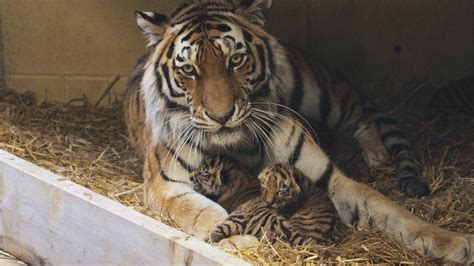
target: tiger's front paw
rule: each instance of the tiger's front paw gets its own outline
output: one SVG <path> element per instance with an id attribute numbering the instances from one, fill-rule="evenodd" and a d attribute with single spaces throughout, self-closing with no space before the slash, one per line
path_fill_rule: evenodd
<path id="1" fill-rule="evenodd" d="M 192 222 L 193 224 L 192 235 L 195 237 L 204 241 L 208 240 L 210 235 L 216 228 L 220 224 L 225 220 L 228 216 L 227 212 L 220 206 L 216 204 L 216 205 L 212 206 L 201 211 L 200 215 Z"/>
<path id="2" fill-rule="evenodd" d="M 431 256 L 435 258 L 439 258 L 446 262 L 452 262 L 465 264 L 469 265 L 474 262 L 474 235 L 457 233 L 438 228 L 436 230 L 432 231 L 428 229 L 424 230 L 421 237 L 418 237 L 417 241 L 420 241 L 419 246 L 423 248 L 422 252 L 425 251 L 430 250 Z"/>
<path id="3" fill-rule="evenodd" d="M 446 249 L 446 253 L 443 257 L 443 261 L 450 262 L 463 263 L 467 265 L 471 265 L 474 261 L 474 235 L 462 235 L 460 234 L 449 241 L 445 245 Z"/>

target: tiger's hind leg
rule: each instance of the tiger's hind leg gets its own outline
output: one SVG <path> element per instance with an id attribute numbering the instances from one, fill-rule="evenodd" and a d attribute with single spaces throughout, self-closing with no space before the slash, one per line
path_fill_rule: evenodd
<path id="1" fill-rule="evenodd" d="M 333 89 L 329 94 L 333 103 L 329 112 L 325 120 L 328 127 L 335 129 L 345 134 L 351 135 L 359 144 L 362 150 L 362 154 L 369 167 L 374 167 L 379 165 L 392 155 L 394 159 L 397 169 L 396 177 L 399 181 L 399 185 L 401 190 L 410 196 L 426 196 L 429 192 L 429 188 L 427 184 L 418 178 L 421 170 L 415 159 L 413 148 L 412 144 L 404 133 L 393 119 L 381 112 L 374 112 L 368 108 L 364 109 L 361 104 L 359 99 L 352 89 L 344 81 L 335 80 Z"/>
<path id="2" fill-rule="evenodd" d="M 399 185 L 401 190 L 411 197 L 429 195 L 430 190 L 427 184 L 419 178 L 421 172 L 421 168 L 416 160 L 413 146 L 404 132 L 398 125 L 395 119 L 389 117 L 386 113 L 375 108 L 367 108 L 363 111 L 368 114 L 373 120 L 379 132 L 380 132 L 381 140 L 394 160 L 397 167 L 396 176 L 399 181 Z"/>

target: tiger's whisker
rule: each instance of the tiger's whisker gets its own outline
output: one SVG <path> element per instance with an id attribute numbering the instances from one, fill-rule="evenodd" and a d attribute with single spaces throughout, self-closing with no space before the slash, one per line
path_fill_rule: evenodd
<path id="1" fill-rule="evenodd" d="M 267 132 L 265 133 L 266 139 L 272 146 L 272 150 L 275 157 L 276 158 L 277 156 L 276 142 L 279 146 L 281 144 L 277 142 L 276 141 L 272 135 L 272 131 L 274 130 L 278 130 L 282 133 L 281 129 L 278 128 L 270 124 L 269 122 L 265 121 L 266 117 L 262 117 L 262 115 L 256 114 L 252 114 L 253 117 L 257 119 L 265 125 L 268 129 L 264 128 L 266 127 L 262 127 L 262 131 Z M 285 160 L 284 159 L 284 157 L 280 156 L 278 156 L 279 161 Z M 280 154 L 281 156 L 281 152 L 277 152 Z"/>
<path id="2" fill-rule="evenodd" d="M 312 129 L 314 136 L 312 136 L 310 132 L 307 131 L 309 130 L 302 125 L 285 116 L 281 114 L 269 111 L 262 110 L 257 108 L 252 109 L 257 112 L 260 112 L 270 114 L 282 119 L 286 120 L 285 121 L 301 130 L 302 133 L 309 139 L 314 143 L 316 144 L 320 142 L 319 141 L 317 134 Z"/>
<path id="3" fill-rule="evenodd" d="M 315 130 L 311 125 L 307 119 L 305 118 L 299 113 L 293 109 L 289 107 L 285 106 L 281 104 L 270 102 L 253 102 L 255 103 L 251 103 L 251 105 L 255 105 L 253 104 L 260 105 L 258 104 L 262 105 L 266 104 L 267 105 L 271 105 L 283 108 L 284 109 L 289 111 L 294 114 L 305 123 L 307 127 L 311 130 L 314 135 L 317 139 L 317 135 Z M 318 141 L 319 143 L 319 140 Z"/>

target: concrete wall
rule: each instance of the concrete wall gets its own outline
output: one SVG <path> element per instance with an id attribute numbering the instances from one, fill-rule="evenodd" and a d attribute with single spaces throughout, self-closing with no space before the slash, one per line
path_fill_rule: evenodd
<path id="1" fill-rule="evenodd" d="M 336 68 L 358 84 L 367 84 L 371 82 L 402 83 L 408 80 L 427 78 L 439 83 L 474 73 L 474 1 L 468 0 L 274 0 L 274 7 L 270 14 L 268 29 L 282 40 L 309 51 L 311 55 Z M 2 14 L 5 78 L 8 87 L 20 90 L 33 90 L 42 99 L 65 101 L 85 95 L 94 103 L 118 74 L 121 78 L 114 88 L 114 92 L 117 96 L 124 90 L 127 77 L 136 59 L 144 50 L 145 42 L 135 24 L 133 10 L 152 10 L 169 13 L 179 1 L 162 0 L 0 0 Z"/>

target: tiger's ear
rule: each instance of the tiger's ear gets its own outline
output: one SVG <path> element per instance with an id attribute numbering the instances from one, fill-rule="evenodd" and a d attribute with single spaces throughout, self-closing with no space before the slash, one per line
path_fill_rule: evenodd
<path id="1" fill-rule="evenodd" d="M 147 39 L 149 47 L 153 47 L 157 45 L 162 39 L 166 28 L 168 24 L 168 16 L 152 12 L 135 11 L 136 19 L 138 27 L 140 28 Z"/>
<path id="2" fill-rule="evenodd" d="M 260 26 L 264 26 L 267 20 L 267 15 L 272 5 L 272 0 L 237 0 L 237 6 L 236 13 L 241 15 L 245 17 L 255 24 Z"/>

